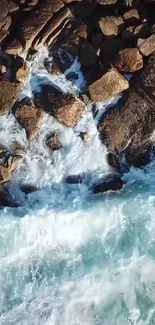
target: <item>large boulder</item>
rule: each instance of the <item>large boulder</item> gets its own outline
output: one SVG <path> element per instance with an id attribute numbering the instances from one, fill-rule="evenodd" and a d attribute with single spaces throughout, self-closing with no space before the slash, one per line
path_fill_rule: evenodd
<path id="1" fill-rule="evenodd" d="M 124 78 L 118 71 L 118 70 L 113 67 L 112 67 L 98 79 L 91 84 L 88 88 L 88 92 L 91 100 L 95 102 L 103 102 L 110 99 L 111 98 L 116 95 L 129 88 L 129 84 L 127 79 Z"/>
<path id="2" fill-rule="evenodd" d="M 41 122 L 42 116 L 42 114 L 40 110 L 36 108 L 31 98 L 30 98 L 27 97 L 22 100 L 16 103 L 14 110 L 14 115 L 21 127 L 25 129 L 28 140 L 30 140 L 30 141 L 36 138 L 39 132 L 39 127 Z"/>
<path id="3" fill-rule="evenodd" d="M 81 117 L 84 110 L 84 106 L 82 102 L 74 97 L 72 94 L 67 93 L 63 93 L 59 88 L 55 88 L 54 86 L 50 85 L 42 85 L 41 88 L 41 92 L 35 93 L 34 94 L 34 100 L 36 107 L 37 107 L 48 113 L 58 120 L 61 123 L 69 127 L 75 127 L 78 121 Z"/>
<path id="4" fill-rule="evenodd" d="M 18 98 L 21 90 L 21 85 L 20 83 L 15 81 L 11 81 L 7 79 L 0 77 L 0 115 L 7 113 L 11 108 L 14 104 Z"/>
<path id="5" fill-rule="evenodd" d="M 113 109 L 109 109 L 102 117 L 99 122 L 98 128 L 101 135 L 102 140 L 109 149 L 113 151 L 119 152 L 126 151 L 126 159 L 128 164 L 138 167 L 147 163 L 148 163 L 150 157 L 149 152 L 151 142 L 150 138 L 154 130 L 155 120 L 155 106 L 151 105 L 145 97 L 140 95 L 132 89 L 127 92 L 125 99 L 121 100 L 117 107 Z"/>

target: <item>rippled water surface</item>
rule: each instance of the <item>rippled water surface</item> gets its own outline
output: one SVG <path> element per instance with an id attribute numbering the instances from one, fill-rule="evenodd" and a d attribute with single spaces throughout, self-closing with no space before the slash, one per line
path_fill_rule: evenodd
<path id="1" fill-rule="evenodd" d="M 45 114 L 39 137 L 30 146 L 23 165 L 16 172 L 13 177 L 12 191 L 17 199 L 23 200 L 24 208 L 4 208 L 0 213 L 0 325 L 155 325 L 155 320 L 155 166 L 154 161 L 144 170 L 133 169 L 123 177 L 128 183 L 119 193 L 109 193 L 94 196 L 90 190 L 91 183 L 109 171 L 106 161 L 106 149 L 100 142 L 90 108 L 88 107 L 86 113 L 74 131 L 64 127 Z M 25 133 L 18 125 L 11 115 L 0 119 L 0 130 L 1 142 L 9 147 L 16 138 L 22 145 L 26 143 Z M 45 146 L 45 135 L 56 129 L 63 144 L 63 150 L 55 153 L 52 157 Z M 41 190 L 20 199 L 16 184 L 18 181 L 37 185 Z M 36 87 L 35 74 L 39 78 L 45 77 L 46 72 L 38 70 L 38 60 L 33 65 L 31 78 L 24 91 L 31 93 L 31 87 Z M 64 178 L 68 174 L 85 173 L 85 179 L 83 184 L 70 185 L 64 183 Z M 85 145 L 76 134 L 82 129 L 87 131 L 93 139 Z M 75 93 L 79 92 L 80 79 L 78 84 L 73 86 L 65 81 L 66 92 L 70 88 Z M 60 85 L 64 84 L 64 76 L 55 81 Z M 104 106 L 100 104 L 100 110 L 104 111 Z M 74 67 L 78 68 L 78 61 Z"/>

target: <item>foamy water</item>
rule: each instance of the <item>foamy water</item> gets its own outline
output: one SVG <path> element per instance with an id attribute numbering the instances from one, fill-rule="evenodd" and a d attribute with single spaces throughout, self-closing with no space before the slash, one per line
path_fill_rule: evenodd
<path id="1" fill-rule="evenodd" d="M 107 193 L 103 195 L 93 195 L 90 190 L 91 184 L 110 171 L 106 161 L 106 149 L 100 141 L 96 126 L 100 114 L 119 98 L 113 100 L 107 103 L 98 105 L 99 112 L 94 120 L 91 109 L 91 102 L 86 109 L 86 112 L 74 130 L 62 126 L 51 117 L 44 114 L 38 138 L 30 144 L 23 164 L 17 169 L 12 178 L 12 192 L 16 198 L 23 202 L 23 206 L 18 208 L 6 208 L 1 210 L 0 225 L 0 325 L 136 325 L 155 325 L 155 193 L 155 163 L 153 162 L 143 170 L 133 168 L 123 177 L 127 182 L 126 186 L 118 193 Z M 46 81 L 55 83 L 64 90 L 78 94 L 84 81 L 79 71 L 80 66 L 77 60 L 71 68 L 79 72 L 79 78 L 76 85 L 66 80 L 64 76 L 56 77 L 50 76 L 43 68 L 42 61 L 48 54 L 44 47 L 31 65 L 31 75 L 21 96 L 29 95 L 41 83 Z M 0 118 L 0 134 L 1 142 L 9 148 L 15 140 L 27 146 L 25 131 L 21 129 L 11 114 L 9 117 L 4 116 Z M 45 144 L 46 135 L 56 130 L 63 145 L 63 149 L 51 155 Z M 25 196 L 18 192 L 18 182 L 33 184 L 39 186 L 39 191 Z M 64 178 L 72 174 L 85 174 L 83 184 L 70 185 L 65 183 Z M 91 138 L 90 142 L 84 144 L 78 136 L 79 131 L 87 131 Z"/>

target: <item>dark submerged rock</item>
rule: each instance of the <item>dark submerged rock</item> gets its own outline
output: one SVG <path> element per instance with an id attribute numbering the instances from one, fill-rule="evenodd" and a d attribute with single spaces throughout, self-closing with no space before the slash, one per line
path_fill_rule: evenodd
<path id="1" fill-rule="evenodd" d="M 111 174 L 109 175 L 108 175 L 104 178 L 103 179 L 99 184 L 96 184 L 92 186 L 92 190 L 94 194 L 107 192 L 108 191 L 117 191 L 121 189 L 125 183 L 124 182 L 120 177 L 116 175 Z"/>

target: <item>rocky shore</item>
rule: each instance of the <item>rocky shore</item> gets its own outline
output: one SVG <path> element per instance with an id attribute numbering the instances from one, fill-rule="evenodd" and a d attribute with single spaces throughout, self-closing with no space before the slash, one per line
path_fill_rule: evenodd
<path id="1" fill-rule="evenodd" d="M 110 190 L 119 190 L 124 184 L 120 177 L 132 166 L 141 168 L 150 162 L 154 142 L 155 118 L 155 0 L 86 0 L 82 1 L 62 0 L 0 0 L 0 115 L 12 114 L 19 124 L 25 130 L 28 143 L 34 141 L 39 134 L 40 126 L 43 122 L 42 117 L 44 112 L 55 118 L 59 122 L 69 128 L 74 128 L 82 116 L 88 103 L 92 102 L 95 115 L 98 103 L 104 103 L 118 94 L 122 94 L 116 106 L 108 109 L 100 118 L 98 124 L 98 130 L 101 140 L 108 150 L 107 161 L 111 165 L 118 175 L 111 174 L 99 184 L 95 184 L 93 188 L 94 193 L 103 192 Z M 34 91 L 31 97 L 25 97 L 19 100 L 22 91 L 29 76 L 29 62 L 35 58 L 41 45 L 48 46 L 50 54 L 53 58 L 52 65 L 50 60 L 44 60 L 44 68 L 49 74 L 60 75 L 70 68 L 76 58 L 78 59 L 85 82 L 82 91 L 76 96 L 70 93 L 64 93 L 60 88 L 46 82 L 40 86 L 39 91 Z M 11 176 L 14 171 L 24 160 L 27 148 L 21 148 L 17 142 L 11 150 L 4 146 L 0 138 L 0 206 L 16 206 L 7 189 L 7 185 L 11 180 Z M 46 144 L 51 151 L 60 150 L 62 145 L 57 134 L 53 133 L 47 137 Z M 69 177 L 69 183 L 83 182 L 81 176 Z M 80 133 L 81 141 L 92 141 L 87 133 Z M 68 73 L 65 77 L 74 82 L 77 75 Z M 29 187 L 28 193 L 33 188 Z"/>

